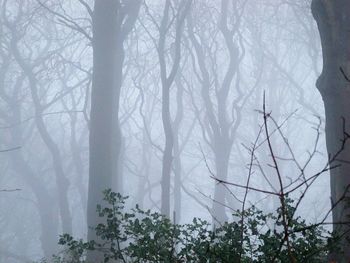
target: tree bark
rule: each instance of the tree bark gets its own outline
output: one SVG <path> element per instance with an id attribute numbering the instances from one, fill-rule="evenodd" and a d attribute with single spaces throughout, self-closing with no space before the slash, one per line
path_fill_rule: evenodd
<path id="1" fill-rule="evenodd" d="M 347 76 L 350 72 L 350 3 L 346 0 L 313 0 L 311 6 L 313 15 L 317 23 L 321 39 L 323 55 L 323 70 L 317 81 L 317 87 L 322 97 L 324 103 L 326 118 L 326 137 L 327 149 L 330 156 L 330 160 L 336 156 L 336 160 L 330 166 L 340 165 L 330 171 L 331 197 L 333 207 L 334 205 L 333 214 L 334 230 L 340 234 L 345 234 L 341 245 L 345 255 L 331 255 L 332 259 L 337 260 L 337 262 L 349 262 L 350 258 L 350 247 L 346 239 L 350 237 L 349 231 L 349 227 L 342 224 L 334 224 L 349 221 L 350 211 L 347 198 L 349 197 L 348 190 L 350 183 L 350 146 L 348 141 L 344 142 L 350 131 L 350 82 Z"/>

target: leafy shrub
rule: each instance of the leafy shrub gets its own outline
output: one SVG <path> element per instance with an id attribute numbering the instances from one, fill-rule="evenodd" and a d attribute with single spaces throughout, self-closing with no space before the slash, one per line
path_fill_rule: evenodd
<path id="1" fill-rule="evenodd" d="M 125 212 L 125 202 L 126 198 L 110 190 L 106 190 L 104 199 L 107 203 L 106 207 L 98 206 L 97 211 L 105 222 L 96 226 L 96 234 L 101 241 L 99 243 L 95 241 L 85 242 L 81 240 L 77 240 L 66 234 L 60 237 L 59 243 L 67 248 L 65 252 L 70 256 L 65 258 L 57 256 L 52 260 L 56 262 L 84 262 L 87 250 L 97 250 L 104 254 L 104 262 L 109 262 L 113 259 L 118 259 L 124 262 L 165 262 L 169 263 L 176 262 L 228 262 L 232 263 L 239 262 L 243 263 L 248 262 L 302 262 L 315 263 L 324 262 L 331 247 L 334 242 L 329 233 L 319 226 L 307 224 L 301 217 L 293 218 L 294 209 L 292 200 L 286 198 L 285 217 L 288 221 L 288 238 L 283 230 L 277 230 L 283 228 L 283 216 L 282 209 L 278 209 L 274 214 L 267 214 L 256 208 L 252 207 L 243 212 L 238 211 L 233 214 L 234 221 L 225 223 L 220 227 L 213 229 L 208 222 L 198 218 L 194 218 L 191 224 L 180 225 L 174 224 L 167 218 L 156 212 L 144 211 L 137 206 L 129 212 Z M 289 249 L 286 244 L 287 237 L 289 241 Z"/>

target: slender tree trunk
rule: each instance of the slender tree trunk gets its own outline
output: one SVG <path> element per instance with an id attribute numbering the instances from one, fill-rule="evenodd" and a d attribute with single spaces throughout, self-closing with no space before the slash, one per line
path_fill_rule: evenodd
<path id="1" fill-rule="evenodd" d="M 77 117 L 75 112 L 71 116 L 71 136 L 70 143 L 72 155 L 74 166 L 76 172 L 77 180 L 76 186 L 78 190 L 80 197 L 82 208 L 85 215 L 86 215 L 87 196 L 86 191 L 85 185 L 82 179 L 83 179 L 85 172 L 84 162 L 83 162 L 81 154 L 81 144 L 78 140 L 76 135 L 76 131 Z"/>
<path id="2" fill-rule="evenodd" d="M 312 9 L 313 15 L 317 23 L 321 39 L 323 55 L 323 70 L 317 82 L 317 87 L 322 96 L 325 108 L 326 120 L 326 139 L 328 152 L 331 160 L 335 156 L 337 152 L 341 151 L 331 166 L 339 165 L 340 166 L 330 171 L 331 195 L 332 204 L 336 205 L 333 210 L 333 223 L 349 222 L 350 210 L 348 202 L 350 179 L 350 145 L 348 140 L 343 146 L 343 142 L 350 132 L 350 82 L 348 78 L 350 75 L 350 3 L 346 0 L 312 0 Z M 338 262 L 349 262 L 350 258 L 350 249 L 349 242 L 344 239 L 350 237 L 349 231 L 349 227 L 341 224 L 334 224 L 334 230 L 340 234 L 346 233 L 341 246 L 344 251 L 345 255 L 330 255 Z"/>
<path id="3" fill-rule="evenodd" d="M 55 204 L 54 199 L 49 193 L 45 185 L 43 185 L 39 177 L 35 175 L 33 171 L 26 162 L 21 154 L 13 152 L 11 156 L 12 165 L 15 172 L 22 177 L 24 181 L 31 189 L 37 201 L 37 208 L 40 221 L 40 225 L 41 229 L 40 238 L 41 247 L 46 258 L 51 258 L 53 254 L 57 253 L 58 247 L 57 243 L 58 231 L 58 210 Z"/>
<path id="4" fill-rule="evenodd" d="M 225 141 L 221 140 L 223 142 L 216 145 L 214 153 L 215 157 L 216 175 L 219 180 L 227 181 L 229 158 L 231 150 L 231 147 L 227 147 L 229 146 L 224 144 Z M 214 224 L 217 220 L 220 223 L 227 221 L 227 216 L 225 210 L 226 198 L 226 194 L 227 190 L 223 184 L 216 183 L 214 190 L 214 196 L 212 208 L 213 218 Z"/>
<path id="5" fill-rule="evenodd" d="M 175 223 L 179 223 L 181 218 L 182 197 L 181 192 L 181 184 L 182 166 L 179 148 L 178 136 L 176 134 L 175 138 L 176 136 L 174 143 L 174 201 Z"/>
<path id="6" fill-rule="evenodd" d="M 162 122 L 164 131 L 165 139 L 165 146 L 163 154 L 162 165 L 161 192 L 161 213 L 169 217 L 170 215 L 170 182 L 171 170 L 173 155 L 172 157 L 173 145 L 173 133 L 171 125 L 170 104 L 170 87 L 173 82 L 168 80 L 167 73 L 165 57 L 165 43 L 166 39 L 169 16 L 170 0 L 166 0 L 162 19 L 159 31 L 158 52 L 162 86 Z"/>
<path id="7" fill-rule="evenodd" d="M 125 150 L 126 152 L 125 145 L 125 139 L 122 135 L 121 131 L 119 131 L 116 136 L 115 141 L 116 144 L 118 148 L 118 152 L 116 153 L 118 157 L 115 161 L 115 166 L 113 170 L 114 171 L 113 182 L 112 181 L 113 188 L 112 186 L 113 191 L 117 192 L 123 195 L 125 191 L 124 186 L 124 165 L 123 165 L 125 157 Z M 120 129 L 120 125 L 118 123 L 118 129 Z"/>
<path id="8" fill-rule="evenodd" d="M 241 111 L 239 103 L 243 96 L 240 93 L 239 86 L 237 92 L 238 98 L 231 102 L 232 105 L 228 106 L 229 102 L 230 93 L 234 86 L 234 78 L 238 76 L 239 72 L 240 54 L 239 46 L 234 37 L 238 35 L 239 18 L 235 12 L 230 13 L 230 9 L 237 10 L 237 1 L 221 0 L 220 17 L 216 22 L 218 29 L 222 34 L 229 57 L 227 58 L 228 64 L 223 76 L 222 83 L 217 85 L 212 85 L 213 79 L 219 79 L 220 72 L 211 71 L 207 65 L 206 57 L 210 56 L 214 58 L 217 55 L 209 52 L 210 48 L 206 42 L 205 33 L 200 31 L 200 26 L 195 34 L 195 26 L 191 18 L 188 19 L 189 35 L 192 44 L 196 53 L 196 57 L 200 74 L 201 93 L 204 105 L 205 113 L 205 120 L 202 122 L 208 125 L 202 125 L 205 134 L 204 138 L 213 151 L 215 159 L 216 177 L 220 180 L 226 181 L 228 173 L 230 155 L 236 132 L 241 120 Z M 214 194 L 212 208 L 213 223 L 221 223 L 227 220 L 225 212 L 227 189 L 221 184 L 215 183 Z M 232 107 L 235 117 L 228 111 L 228 107 Z M 235 22 L 235 26 L 232 25 L 231 17 Z M 215 93 L 210 92 L 214 89 Z"/>
<path id="9" fill-rule="evenodd" d="M 168 91 L 163 91 L 163 97 L 163 104 L 162 115 L 164 131 L 166 139 L 162 164 L 162 166 L 161 197 L 162 202 L 161 205 L 161 213 L 169 217 L 170 215 L 170 179 L 172 163 L 173 158 L 172 154 L 174 141 L 173 138 L 173 134 L 171 126 L 170 117 L 169 100 Z"/>
<path id="10" fill-rule="evenodd" d="M 185 1 L 181 1 L 178 6 L 178 11 L 175 27 L 176 34 L 175 35 L 174 47 L 173 64 L 169 73 L 167 73 L 167 65 L 165 55 L 165 47 L 169 23 L 169 14 L 171 6 L 171 0 L 166 0 L 164 8 L 162 20 L 159 29 L 158 53 L 162 86 L 162 120 L 165 138 L 165 146 L 163 154 L 162 167 L 161 192 L 161 213 L 166 216 L 170 217 L 170 186 L 173 157 L 174 137 L 171 118 L 170 107 L 170 89 L 173 83 L 179 67 L 181 58 L 181 39 L 183 32 L 183 23 L 192 1 L 191 0 Z"/>
<path id="11" fill-rule="evenodd" d="M 33 170 L 24 158 L 22 152 L 19 150 L 10 152 L 11 164 L 14 170 L 32 190 L 37 202 L 37 206 L 41 229 L 40 242 L 45 257 L 50 258 L 53 254 L 57 252 L 58 220 L 58 211 L 53 198 L 48 191 L 44 182 L 39 176 L 35 174 Z M 19 99 L 17 95 L 13 100 L 11 107 L 12 111 L 12 118 L 10 118 L 10 123 L 19 123 L 21 119 L 21 110 L 18 104 Z M 11 145 L 22 145 L 23 137 L 22 126 L 15 126 L 11 131 Z"/>
<path id="12" fill-rule="evenodd" d="M 18 33 L 13 26 L 8 25 L 12 32 L 11 44 L 11 48 L 14 57 L 26 76 L 28 80 L 34 107 L 35 115 L 35 123 L 42 140 L 51 154 L 57 187 L 57 194 L 59 202 L 61 221 L 62 219 L 62 229 L 64 233 L 72 234 L 72 222 L 71 213 L 69 207 L 68 194 L 69 182 L 65 175 L 61 155 L 57 144 L 55 143 L 46 126 L 42 116 L 43 110 L 38 92 L 39 86 L 34 70 L 34 67 L 23 58 L 20 52 L 18 45 L 19 40 Z"/>
<path id="13" fill-rule="evenodd" d="M 176 87 L 177 88 L 176 95 L 176 99 L 177 107 L 176 114 L 175 118 L 173 122 L 174 146 L 174 163 L 173 167 L 174 173 L 174 214 L 175 212 L 174 221 L 179 224 L 181 217 L 181 208 L 182 204 L 181 187 L 182 165 L 181 158 L 180 140 L 179 135 L 183 118 L 184 113 L 183 98 L 184 88 L 182 84 L 180 75 L 178 74 L 175 79 Z"/>
<path id="14" fill-rule="evenodd" d="M 145 130 L 143 130 L 142 143 L 142 167 L 140 171 L 141 178 L 140 179 L 138 183 L 137 191 L 136 204 L 134 205 L 138 204 L 141 209 L 143 209 L 144 205 L 145 190 L 148 179 L 149 181 L 149 176 L 151 164 L 152 159 L 151 158 L 149 138 L 148 137 Z"/>

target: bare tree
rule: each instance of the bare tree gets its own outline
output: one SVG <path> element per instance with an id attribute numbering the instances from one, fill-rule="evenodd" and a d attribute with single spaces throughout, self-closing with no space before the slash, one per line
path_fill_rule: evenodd
<path id="1" fill-rule="evenodd" d="M 69 182 L 65 174 L 62 157 L 58 145 L 54 140 L 47 127 L 43 118 L 44 110 L 48 108 L 50 104 L 42 101 L 39 94 L 39 90 L 45 86 L 45 83 L 40 82 L 39 73 L 35 68 L 39 66 L 44 65 L 51 59 L 50 54 L 48 57 L 49 50 L 55 53 L 52 47 L 52 42 L 48 39 L 42 49 L 37 54 L 28 46 L 22 45 L 26 47 L 29 54 L 35 54 L 28 57 L 31 59 L 25 58 L 22 51 L 26 49 L 20 47 L 23 37 L 26 31 L 22 32 L 18 27 L 21 22 L 25 21 L 29 17 L 25 17 L 23 7 L 19 7 L 17 11 L 17 15 L 14 21 L 11 21 L 9 17 L 4 16 L 4 22 L 11 35 L 9 47 L 15 60 L 23 72 L 29 86 L 34 108 L 35 116 L 34 120 L 38 131 L 42 139 L 50 153 L 52 158 L 52 164 L 54 168 L 56 181 L 58 187 L 57 192 L 59 202 L 60 214 L 62 222 L 63 232 L 72 233 L 72 221 L 68 198 L 68 192 Z M 44 41 L 48 35 L 44 35 L 46 32 L 37 31 L 38 37 Z M 31 13 L 27 13 L 26 16 L 31 16 Z M 34 9 L 29 12 L 35 12 Z"/>
<path id="2" fill-rule="evenodd" d="M 181 39 L 183 34 L 184 22 L 185 19 L 192 1 L 180 1 L 174 9 L 172 0 L 165 0 L 164 7 L 162 16 L 159 26 L 154 17 L 150 13 L 147 6 L 146 7 L 148 15 L 150 16 L 159 32 L 158 42 L 150 33 L 150 35 L 156 47 L 159 61 L 160 71 L 160 76 L 162 87 L 162 121 L 165 138 L 165 146 L 163 151 L 162 168 L 161 191 L 161 213 L 169 217 L 170 215 L 170 195 L 171 175 L 173 160 L 174 137 L 173 132 L 170 104 L 170 90 L 180 66 L 181 56 Z M 171 56 L 173 61 L 169 71 L 168 69 L 169 62 L 166 60 L 168 54 L 166 45 L 170 38 L 171 28 L 174 28 L 175 33 L 174 40 L 170 48 Z"/>
<path id="3" fill-rule="evenodd" d="M 229 1 L 223 0 L 221 4 L 219 17 L 217 23 L 213 28 L 209 27 L 210 36 L 215 36 L 215 38 L 208 40 L 205 25 L 195 23 L 193 16 L 188 19 L 189 36 L 195 52 L 194 71 L 201 87 L 201 94 L 204 106 L 204 114 L 195 106 L 196 115 L 200 122 L 203 132 L 204 139 L 211 149 L 214 155 L 214 161 L 218 178 L 226 180 L 228 173 L 229 160 L 236 132 L 241 122 L 241 108 L 245 100 L 245 97 L 240 89 L 239 74 L 240 62 L 245 54 L 241 51 L 240 32 L 240 23 L 244 8 L 244 4 L 236 2 L 229 5 Z M 219 222 L 223 222 L 228 219 L 225 213 L 226 191 L 222 185 L 217 184 L 214 191 L 212 213 Z M 221 46 L 218 41 L 216 36 L 220 33 L 223 38 L 224 46 L 227 52 L 228 61 L 226 70 L 224 72 L 221 83 L 219 79 L 221 74 L 217 66 L 219 58 L 217 54 Z M 234 101 L 229 101 L 229 95 L 232 95 L 233 89 L 236 94 Z M 208 16 L 207 19 L 211 20 L 213 18 Z M 208 10 L 210 14 L 214 10 Z"/>

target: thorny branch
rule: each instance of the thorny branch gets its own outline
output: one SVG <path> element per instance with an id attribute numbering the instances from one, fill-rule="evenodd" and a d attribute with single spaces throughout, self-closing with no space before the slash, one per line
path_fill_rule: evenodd
<path id="1" fill-rule="evenodd" d="M 237 183 L 221 180 L 213 173 L 206 162 L 207 169 L 209 170 L 210 175 L 217 183 L 238 188 L 245 189 L 244 197 L 242 202 L 241 221 L 243 228 L 244 222 L 244 213 L 246 209 L 247 195 L 250 190 L 255 192 L 278 197 L 280 201 L 281 217 L 282 215 L 283 238 L 275 255 L 272 262 L 276 262 L 282 249 L 286 244 L 288 255 L 292 263 L 296 262 L 293 252 L 293 247 L 291 246 L 289 238 L 291 234 L 315 228 L 322 225 L 335 225 L 340 224 L 349 226 L 350 222 L 325 222 L 336 206 L 344 200 L 350 190 L 350 184 L 345 188 L 341 197 L 337 200 L 332 202 L 331 207 L 320 221 L 305 227 L 291 229 L 291 223 L 295 218 L 296 212 L 307 192 L 310 188 L 320 176 L 338 167 L 345 161 L 338 158 L 344 149 L 346 144 L 350 137 L 345 130 L 345 121 L 343 118 L 343 137 L 340 148 L 333 156 L 329 156 L 328 160 L 321 170 L 310 176 L 305 175 L 306 170 L 315 156 L 318 152 L 318 146 L 320 135 L 321 119 L 315 128 L 316 134 L 315 144 L 306 161 L 302 164 L 296 160 L 296 156 L 287 139 L 284 135 L 281 129 L 286 120 L 281 124 L 277 123 L 266 109 L 265 98 L 264 94 L 263 106 L 263 110 L 259 111 L 263 117 L 263 123 L 260 127 L 259 132 L 255 141 L 250 148 L 246 147 L 250 155 L 250 162 L 248 166 L 248 177 L 245 185 Z M 250 186 L 253 166 L 257 166 L 259 171 L 264 175 L 266 175 L 255 153 L 263 144 L 267 145 L 270 158 L 272 162 L 272 167 L 278 180 L 279 190 L 268 190 Z M 282 173 L 279 165 L 279 161 L 290 161 L 296 165 L 299 171 L 298 178 L 285 185 L 283 178 L 285 177 Z M 276 155 L 271 139 L 273 134 L 279 135 L 287 148 L 290 158 L 283 158 Z M 290 214 L 286 205 L 286 198 L 292 194 L 301 190 L 294 206 L 294 210 Z M 274 128 L 271 132 L 268 126 L 270 121 Z M 263 130 L 265 139 L 260 139 Z"/>

